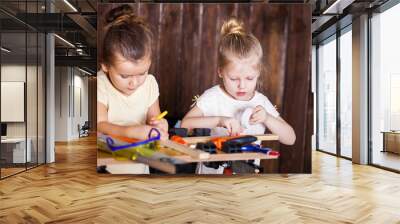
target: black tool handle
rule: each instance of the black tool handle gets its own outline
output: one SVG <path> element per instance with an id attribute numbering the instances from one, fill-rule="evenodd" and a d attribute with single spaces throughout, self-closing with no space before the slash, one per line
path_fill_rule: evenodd
<path id="1" fill-rule="evenodd" d="M 188 137 L 188 129 L 184 128 L 173 128 L 169 129 L 168 133 L 170 137 L 174 136 L 175 135 L 182 137 Z"/>
<path id="2" fill-rule="evenodd" d="M 247 136 L 243 136 L 235 138 L 230 139 L 225 142 L 228 143 L 233 143 L 237 144 L 244 145 L 250 144 L 256 141 L 257 141 L 257 137 L 249 135 L 245 135 Z"/>

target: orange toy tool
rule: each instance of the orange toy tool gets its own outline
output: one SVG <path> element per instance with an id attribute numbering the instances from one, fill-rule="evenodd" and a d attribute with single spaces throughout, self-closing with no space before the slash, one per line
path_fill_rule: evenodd
<path id="1" fill-rule="evenodd" d="M 221 150 L 222 148 L 222 144 L 226 141 L 233 138 L 237 138 L 235 137 L 219 137 L 211 139 L 211 142 L 213 142 L 217 148 L 217 149 Z"/>
<path id="2" fill-rule="evenodd" d="M 244 145 L 251 144 L 251 143 L 256 141 L 257 139 L 257 137 L 249 135 L 245 135 L 243 136 L 224 137 L 221 137 L 215 138 L 211 140 L 216 146 L 218 149 L 222 149 L 222 147 L 223 143 L 228 141 L 233 143 L 233 142 L 237 144 Z"/>
<path id="3" fill-rule="evenodd" d="M 131 138 L 123 136 L 111 135 L 110 133 L 109 136 L 118 140 L 123 141 L 129 143 L 134 143 L 140 141 L 137 139 Z"/>
<path id="4" fill-rule="evenodd" d="M 175 135 L 170 138 L 171 140 L 180 144 L 186 145 L 187 143 L 183 138 L 177 135 Z"/>

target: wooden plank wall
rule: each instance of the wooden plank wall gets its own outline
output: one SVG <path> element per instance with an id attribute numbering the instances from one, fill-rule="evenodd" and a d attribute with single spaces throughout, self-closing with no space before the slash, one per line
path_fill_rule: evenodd
<path id="1" fill-rule="evenodd" d="M 279 146 L 282 154 L 279 170 L 286 173 L 311 172 L 311 147 L 308 141 L 311 139 L 312 128 L 311 75 L 310 69 L 311 57 L 311 6 L 306 4 L 273 4 L 263 3 L 241 4 L 237 3 L 215 4 L 196 3 L 190 4 L 177 3 L 173 4 L 143 3 L 131 3 L 138 15 L 144 17 L 151 26 L 155 36 L 154 51 L 150 73 L 156 76 L 160 90 L 160 109 L 169 111 L 168 119 L 181 119 L 190 108 L 193 96 L 198 95 L 219 82 L 217 74 L 217 46 L 220 36 L 221 25 L 232 16 L 242 19 L 246 26 L 261 42 L 264 53 L 264 63 L 266 70 L 261 81 L 262 86 L 259 91 L 266 95 L 272 103 L 276 105 L 281 115 L 295 130 L 297 138 L 295 145 L 291 146 Z M 119 5 L 118 3 L 98 4 L 98 57 L 101 57 L 101 46 L 104 33 L 104 15 L 111 9 Z"/>

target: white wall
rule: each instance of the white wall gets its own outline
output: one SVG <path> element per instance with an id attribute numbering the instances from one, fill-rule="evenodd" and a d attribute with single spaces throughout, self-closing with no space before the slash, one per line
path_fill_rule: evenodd
<path id="1" fill-rule="evenodd" d="M 11 81 L 26 82 L 25 77 L 26 74 L 25 65 L 12 64 L 8 65 L 1 65 L 1 81 Z M 7 122 L 7 137 L 25 137 L 25 122 Z M 29 112 L 33 109 L 36 111 L 37 102 L 36 97 L 36 88 L 27 88 L 27 103 L 30 108 Z M 35 121 L 35 124 L 37 119 L 37 114 L 27 113 L 27 118 L 28 122 Z M 36 67 L 32 66 L 28 66 L 27 69 L 28 74 L 36 73 Z M 36 80 L 31 80 L 30 78 L 29 82 L 29 86 L 36 86 Z M 9 108 L 0 108 L 3 110 L 7 110 Z M 28 129 L 33 126 L 34 125 L 28 125 Z M 30 131 L 28 130 L 28 138 L 29 136 Z M 35 102 L 34 105 L 30 103 Z M 34 128 L 36 131 L 36 126 Z"/>
<path id="2" fill-rule="evenodd" d="M 1 80 L 4 81 L 18 81 L 25 82 L 25 75 L 26 71 L 25 70 L 25 66 L 19 65 L 15 64 L 17 65 L 2 65 L 1 68 Z M 23 122 L 10 122 L 12 123 L 7 123 L 7 137 L 25 137 L 25 123 Z M 8 108 L 1 108 L 1 110 L 5 110 Z"/>
<path id="3" fill-rule="evenodd" d="M 74 102 L 72 125 L 72 133 L 71 133 L 76 139 L 78 136 L 78 124 L 83 125 L 85 121 L 88 121 L 88 77 L 86 76 L 81 76 L 84 74 L 80 72 L 81 71 L 75 69 L 74 72 L 74 81 L 73 85 L 74 87 L 73 95 Z"/>
<path id="4" fill-rule="evenodd" d="M 55 77 L 56 81 L 55 86 L 56 86 L 55 97 L 55 124 L 56 126 L 55 141 L 67 141 L 79 138 L 78 128 L 78 124 L 83 125 L 88 119 L 88 78 L 81 72 L 78 69 L 70 67 L 56 67 Z"/>
<path id="5" fill-rule="evenodd" d="M 55 141 L 68 141 L 68 116 L 69 118 L 68 109 L 69 107 L 68 102 L 69 98 L 68 94 L 69 78 L 69 71 L 67 67 L 56 67 L 55 70 L 55 128 Z"/>
<path id="6" fill-rule="evenodd" d="M 3 64 L 1 67 L 1 81 L 24 82 L 26 83 L 26 89 L 27 93 L 26 102 L 26 108 L 22 108 L 22 110 L 26 110 L 27 120 L 23 122 L 7 122 L 7 138 L 25 138 L 25 134 L 30 139 L 32 160 L 35 163 L 37 158 L 39 158 L 39 164 L 44 162 L 44 140 L 44 111 L 43 113 L 44 105 L 44 99 L 43 78 L 42 69 L 43 68 L 29 65 L 25 68 L 25 64 Z M 1 108 L 1 110 L 10 110 L 10 108 Z M 37 152 L 40 155 L 37 157 Z"/>

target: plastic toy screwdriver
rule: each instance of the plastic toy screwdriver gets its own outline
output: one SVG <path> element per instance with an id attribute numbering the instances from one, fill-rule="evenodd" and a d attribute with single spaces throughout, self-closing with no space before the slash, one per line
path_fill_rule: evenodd
<path id="1" fill-rule="evenodd" d="M 163 112 L 156 117 L 157 120 L 159 120 L 166 116 L 168 113 L 168 111 L 165 111 Z"/>
<path id="2" fill-rule="evenodd" d="M 211 143 L 212 142 L 216 145 L 217 149 L 221 150 L 222 148 L 222 144 L 231 138 L 235 138 L 233 137 L 219 137 L 211 139 Z"/>
<path id="3" fill-rule="evenodd" d="M 180 144 L 186 145 L 187 143 L 183 138 L 177 135 L 173 135 L 170 139 L 172 139 L 170 140 L 176 142 Z"/>
<path id="4" fill-rule="evenodd" d="M 246 145 L 251 143 L 257 140 L 258 139 L 254 136 L 246 135 L 247 136 L 235 137 L 218 137 L 211 140 L 216 146 L 218 149 L 222 149 L 222 146 L 224 142 L 229 142 L 238 144 L 242 145 Z"/>

